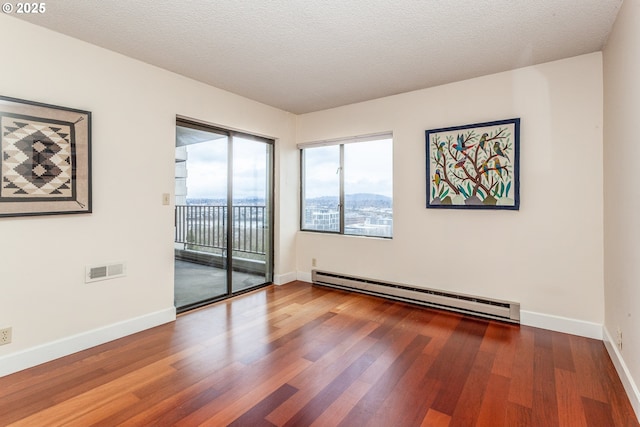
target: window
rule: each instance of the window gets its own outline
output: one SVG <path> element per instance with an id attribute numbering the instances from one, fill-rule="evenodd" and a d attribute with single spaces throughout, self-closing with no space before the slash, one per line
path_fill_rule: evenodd
<path id="1" fill-rule="evenodd" d="M 308 231 L 330 232 L 351 235 L 383 237 L 392 238 L 393 223 L 392 204 L 392 134 L 383 134 L 356 138 L 300 144 L 302 193 L 301 198 L 301 229 Z"/>

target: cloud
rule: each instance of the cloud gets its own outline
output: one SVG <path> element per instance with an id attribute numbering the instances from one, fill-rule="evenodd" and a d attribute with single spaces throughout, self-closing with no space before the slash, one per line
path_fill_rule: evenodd
<path id="1" fill-rule="evenodd" d="M 372 193 L 391 197 L 393 189 L 393 173 L 392 169 L 393 147 L 391 139 L 344 144 L 344 174 L 345 194 Z M 305 198 L 312 198 L 324 196 L 338 196 L 340 183 L 338 171 L 340 164 L 340 150 L 338 145 L 308 148 L 305 151 Z"/>
<path id="2" fill-rule="evenodd" d="M 188 198 L 200 198 L 223 199 L 227 197 L 227 164 L 228 160 L 226 139 L 204 142 L 187 146 L 188 159 L 187 164 L 187 184 Z M 267 189 L 267 154 L 269 146 L 263 143 L 235 138 L 233 148 L 233 188 L 234 198 L 248 198 L 252 197 L 265 198 Z"/>

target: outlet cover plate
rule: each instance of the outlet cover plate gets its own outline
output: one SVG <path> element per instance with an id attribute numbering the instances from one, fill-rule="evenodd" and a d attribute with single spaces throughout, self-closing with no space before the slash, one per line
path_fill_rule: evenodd
<path id="1" fill-rule="evenodd" d="M 11 343 L 12 339 L 12 329 L 13 328 L 9 327 L 8 328 L 4 328 L 0 329 L 0 345 L 3 345 Z"/>

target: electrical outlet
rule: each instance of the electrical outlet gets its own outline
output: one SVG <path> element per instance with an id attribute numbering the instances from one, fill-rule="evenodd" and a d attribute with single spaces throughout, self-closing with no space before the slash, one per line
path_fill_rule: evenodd
<path id="1" fill-rule="evenodd" d="M 9 327 L 8 328 L 4 328 L 0 329 L 0 345 L 3 345 L 11 343 L 12 339 L 12 329 L 13 328 Z"/>
<path id="2" fill-rule="evenodd" d="M 617 331 L 616 343 L 618 347 L 619 350 L 622 350 L 623 343 L 622 336 L 622 332 L 620 328 L 618 328 Z"/>
<path id="3" fill-rule="evenodd" d="M 312 267 L 316 267 L 317 266 L 317 262 L 316 258 L 312 258 L 311 262 L 312 266 Z"/>

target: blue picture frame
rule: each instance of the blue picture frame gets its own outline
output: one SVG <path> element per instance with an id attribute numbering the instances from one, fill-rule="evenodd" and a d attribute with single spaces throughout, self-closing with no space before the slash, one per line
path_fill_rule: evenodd
<path id="1" fill-rule="evenodd" d="M 519 188 L 520 117 L 503 120 L 427 130 L 425 132 L 426 166 L 426 207 L 445 209 L 488 209 L 519 210 L 520 201 Z"/>

